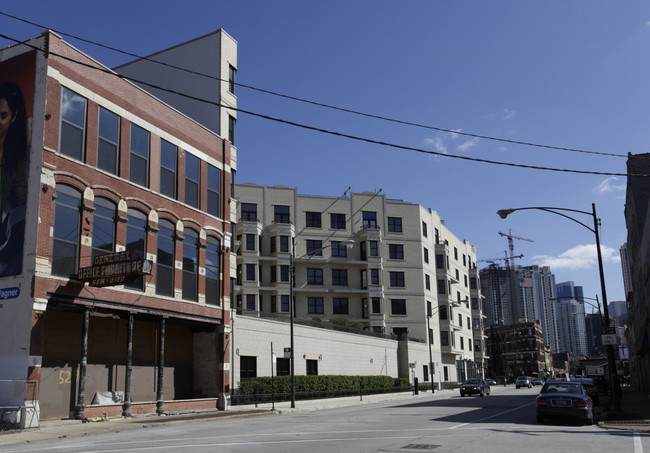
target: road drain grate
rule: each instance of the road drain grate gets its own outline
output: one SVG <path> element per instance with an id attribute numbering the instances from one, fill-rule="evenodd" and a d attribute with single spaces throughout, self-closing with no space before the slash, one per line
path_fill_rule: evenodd
<path id="1" fill-rule="evenodd" d="M 433 450 L 439 447 L 441 445 L 420 444 L 411 444 L 401 447 L 402 449 L 417 450 Z"/>

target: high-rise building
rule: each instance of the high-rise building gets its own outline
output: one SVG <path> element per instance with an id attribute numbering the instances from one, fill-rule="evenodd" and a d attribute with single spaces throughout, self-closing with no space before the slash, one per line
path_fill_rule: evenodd
<path id="1" fill-rule="evenodd" d="M 560 339 L 560 349 L 556 352 L 570 352 L 574 355 L 586 355 L 588 351 L 585 326 L 585 312 L 583 290 L 582 286 L 577 286 L 571 281 L 559 283 L 555 286 L 556 294 L 555 303 L 556 307 L 558 331 Z"/>
<path id="2" fill-rule="evenodd" d="M 356 325 L 368 332 L 417 339 L 428 343 L 433 352 L 434 379 L 442 383 L 461 381 L 470 376 L 483 375 L 485 359 L 484 321 L 475 246 L 456 237 L 436 212 L 419 205 L 389 198 L 375 193 L 346 193 L 339 198 L 300 195 L 296 189 L 283 186 L 268 187 L 251 184 L 237 184 L 236 189 L 238 204 L 238 219 L 236 232 L 237 262 L 236 309 L 243 315 L 288 317 L 290 310 L 290 294 L 294 295 L 295 317 L 298 321 L 331 322 Z M 295 288 L 289 287 L 292 265 L 295 269 Z"/>

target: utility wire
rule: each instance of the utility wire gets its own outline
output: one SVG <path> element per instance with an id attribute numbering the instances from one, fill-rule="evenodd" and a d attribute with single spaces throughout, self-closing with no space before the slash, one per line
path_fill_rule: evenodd
<path id="1" fill-rule="evenodd" d="M 453 158 L 476 162 L 530 169 L 569 173 L 611 176 L 650 176 L 650 174 L 636 174 L 590 171 L 586 170 L 566 169 L 498 161 L 444 153 L 366 138 L 307 125 L 226 105 L 183 93 L 119 74 L 109 69 L 85 63 L 63 55 L 41 49 L 26 42 L 22 42 L 0 33 L 0 37 L 21 44 L 38 51 L 42 52 L 46 55 L 51 55 L 73 63 L 129 81 L 200 102 L 236 111 L 242 113 L 276 122 L 323 133 L 378 145 L 444 157 Z"/>
<path id="2" fill-rule="evenodd" d="M 600 152 L 582 149 L 548 145 L 502 138 L 465 132 L 396 119 L 345 108 L 284 94 L 240 83 L 234 81 L 235 85 L 252 90 L 296 101 L 343 112 L 384 121 L 458 135 L 506 143 L 548 149 L 605 156 L 624 158 L 629 156 L 622 154 Z M 1 15 L 41 28 L 45 30 L 49 29 L 61 35 L 116 52 L 136 58 L 192 74 L 224 82 L 231 81 L 152 59 L 135 54 L 74 35 L 50 28 L 16 16 L 0 11 Z"/>

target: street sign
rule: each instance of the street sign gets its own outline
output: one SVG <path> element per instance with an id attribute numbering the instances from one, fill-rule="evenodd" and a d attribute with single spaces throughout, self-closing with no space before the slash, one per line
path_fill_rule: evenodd
<path id="1" fill-rule="evenodd" d="M 616 332 L 616 328 L 612 326 L 608 327 L 601 327 L 601 333 L 602 335 L 609 334 L 615 334 Z"/>
<path id="2" fill-rule="evenodd" d="M 615 334 L 603 334 L 605 335 L 601 335 L 602 344 L 605 345 L 617 345 L 617 338 Z"/>
<path id="3" fill-rule="evenodd" d="M 284 348 L 284 358 L 286 359 L 290 359 L 291 357 L 291 349 L 290 347 L 288 348 Z"/>

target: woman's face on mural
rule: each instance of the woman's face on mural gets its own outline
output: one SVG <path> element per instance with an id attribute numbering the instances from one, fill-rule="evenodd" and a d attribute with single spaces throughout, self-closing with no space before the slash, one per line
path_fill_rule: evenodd
<path id="1" fill-rule="evenodd" d="M 16 115 L 12 113 L 6 99 L 2 98 L 0 100 L 0 142 L 3 142 L 5 138 L 11 124 L 16 119 Z"/>

